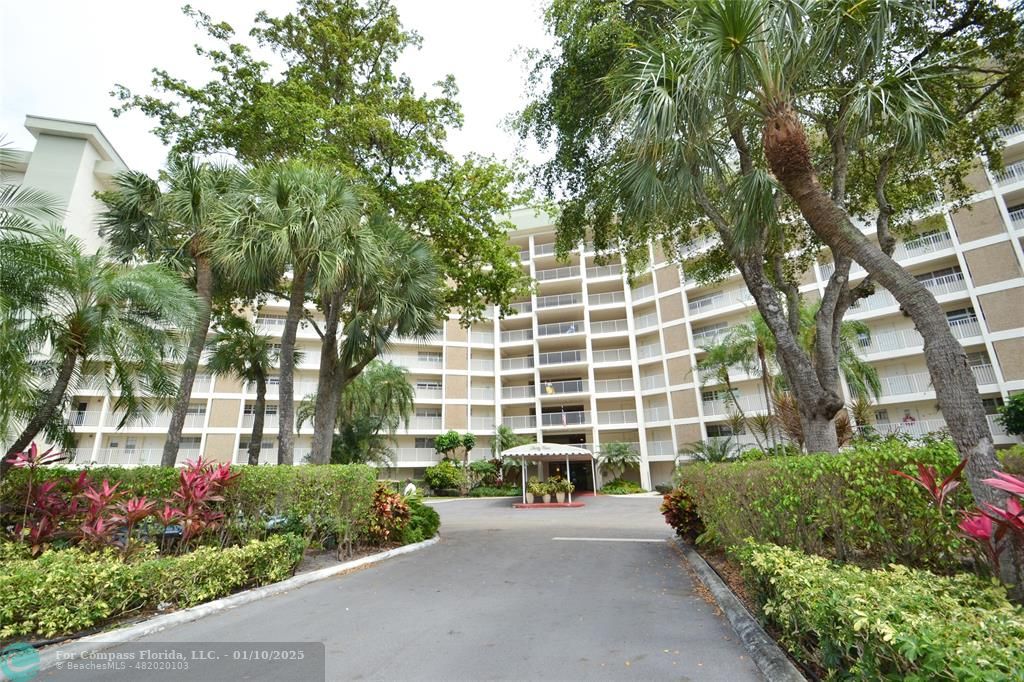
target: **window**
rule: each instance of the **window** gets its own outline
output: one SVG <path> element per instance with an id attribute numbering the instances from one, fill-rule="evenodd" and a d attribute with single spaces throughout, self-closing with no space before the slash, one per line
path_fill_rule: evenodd
<path id="1" fill-rule="evenodd" d="M 967 354 L 968 363 L 970 367 L 987 366 L 992 364 L 986 351 L 980 351 L 978 352 L 971 352 Z"/>
<path id="2" fill-rule="evenodd" d="M 137 447 L 137 442 L 135 438 L 127 438 L 125 444 L 125 450 L 130 451 L 135 451 Z"/>
<path id="3" fill-rule="evenodd" d="M 418 390 L 435 390 L 439 391 L 443 388 L 441 382 L 433 381 L 417 381 L 414 387 Z"/>
<path id="4" fill-rule="evenodd" d="M 199 450 L 201 443 L 201 436 L 189 436 L 187 437 L 182 437 L 180 441 L 180 449 L 185 450 Z"/>
<path id="5" fill-rule="evenodd" d="M 860 347 L 865 348 L 869 347 L 871 343 L 871 336 L 869 331 L 865 330 L 857 331 L 857 342 Z"/>
<path id="6" fill-rule="evenodd" d="M 875 420 L 878 423 L 889 423 L 889 418 L 888 411 L 884 409 L 880 410 L 876 410 L 874 414 Z"/>
<path id="7" fill-rule="evenodd" d="M 420 449 L 435 449 L 435 438 L 420 437 L 415 438 L 415 448 Z"/>
<path id="8" fill-rule="evenodd" d="M 972 321 L 976 321 L 977 317 L 973 308 L 963 308 L 946 312 L 946 317 L 949 322 Z"/>
<path id="9" fill-rule="evenodd" d="M 443 360 L 443 352 L 439 351 L 419 351 L 417 356 L 420 361 L 436 363 L 441 363 Z"/>
<path id="10" fill-rule="evenodd" d="M 186 410 L 186 415 L 205 415 L 206 409 L 205 404 L 190 404 Z"/>
<path id="11" fill-rule="evenodd" d="M 729 437 L 737 435 L 729 425 L 721 424 L 710 424 L 706 426 L 709 439 L 710 438 L 716 438 Z"/>
<path id="12" fill-rule="evenodd" d="M 433 407 L 425 407 L 421 408 L 417 408 L 414 416 L 421 417 L 434 417 L 441 418 L 441 409 Z"/>
<path id="13" fill-rule="evenodd" d="M 707 402 L 722 400 L 727 400 L 729 396 L 729 390 L 714 390 L 710 391 L 702 391 L 702 401 Z M 740 393 L 739 389 L 733 389 L 732 393 L 734 397 L 739 397 Z"/>
<path id="14" fill-rule="evenodd" d="M 278 411 L 278 406 L 275 402 L 274 404 L 266 404 L 264 412 L 265 416 L 277 415 Z M 243 415 L 254 415 L 256 411 L 256 405 L 253 403 L 246 403 L 243 409 Z"/>
<path id="15" fill-rule="evenodd" d="M 998 408 L 1003 405 L 1003 399 L 999 396 L 994 398 L 983 398 L 983 406 L 987 415 L 993 415 L 998 413 Z"/>
<path id="16" fill-rule="evenodd" d="M 280 377 L 277 375 L 267 376 L 267 383 L 268 387 L 272 386 L 277 387 L 280 385 Z"/>
<path id="17" fill-rule="evenodd" d="M 268 440 L 261 441 L 261 450 L 272 450 L 274 446 L 272 441 Z M 250 441 L 248 440 L 240 440 L 239 447 L 239 451 L 247 451 L 249 447 Z"/>

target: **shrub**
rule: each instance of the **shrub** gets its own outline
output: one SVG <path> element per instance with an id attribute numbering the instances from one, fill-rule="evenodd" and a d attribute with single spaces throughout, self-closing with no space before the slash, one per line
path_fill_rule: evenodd
<path id="1" fill-rule="evenodd" d="M 410 510 L 402 495 L 393 491 L 385 484 L 378 484 L 374 494 L 372 509 L 366 531 L 368 539 L 374 543 L 379 544 L 395 540 L 401 537 L 410 519 Z"/>
<path id="2" fill-rule="evenodd" d="M 773 458 L 763 461 L 716 464 L 691 464 L 680 467 L 676 476 L 681 487 L 690 495 L 707 530 L 707 539 L 726 547 L 736 546 L 748 539 L 798 548 L 808 553 L 831 556 L 843 561 L 873 564 L 894 562 L 946 571 L 959 569 L 966 542 L 956 530 L 956 513 L 971 501 L 965 485 L 955 490 L 943 509 L 937 509 L 914 483 L 889 473 L 894 469 L 916 474 L 918 463 L 935 467 L 943 477 L 960 463 L 956 451 L 948 441 L 933 441 L 916 448 L 898 440 L 886 440 L 875 443 L 861 443 L 842 453 Z"/>
<path id="3" fill-rule="evenodd" d="M 429 486 L 432 491 L 436 491 L 444 489 L 460 489 L 466 482 L 466 474 L 462 467 L 454 461 L 448 460 L 443 460 L 437 464 L 427 468 L 424 472 L 424 482 Z"/>
<path id="4" fill-rule="evenodd" d="M 110 549 L 90 554 L 78 548 L 45 551 L 36 559 L 7 560 L 0 564 L 0 638 L 34 635 L 50 637 L 78 632 L 139 608 L 155 608 L 164 602 L 176 607 L 186 607 L 227 595 L 238 589 L 276 582 L 289 576 L 302 558 L 305 544 L 302 538 L 294 535 L 277 535 L 268 539 L 222 550 L 206 546 L 186 555 L 153 559 L 155 548 L 137 554 L 133 561 L 124 561 L 121 555 Z M 5 549 L 0 554 L 6 557 L 12 555 Z"/>
<path id="5" fill-rule="evenodd" d="M 998 413 L 997 420 L 1005 429 L 1010 435 L 1024 435 L 1024 393 L 1018 393 L 1009 397 L 1005 404 L 999 408 Z"/>
<path id="6" fill-rule="evenodd" d="M 519 496 L 523 495 L 520 487 L 507 487 L 485 486 L 478 486 L 469 492 L 469 497 L 496 497 Z"/>
<path id="7" fill-rule="evenodd" d="M 426 540 L 436 536 L 440 526 L 440 517 L 437 511 L 423 502 L 419 496 L 412 496 L 405 499 L 410 511 L 409 522 L 402 533 L 401 540 L 405 545 Z"/>
<path id="8" fill-rule="evenodd" d="M 675 531 L 678 536 L 691 543 L 704 533 L 704 525 L 697 513 L 696 506 L 691 496 L 682 488 L 678 488 L 664 495 L 660 510 L 666 521 Z"/>
<path id="9" fill-rule="evenodd" d="M 600 491 L 603 494 L 616 495 L 641 493 L 645 491 L 640 485 L 628 480 L 617 478 L 605 484 Z"/>
<path id="10" fill-rule="evenodd" d="M 967 574 L 945 577 L 896 565 L 884 570 L 866 570 L 853 565 L 837 565 L 823 558 L 772 545 L 749 544 L 739 552 L 745 578 L 766 619 L 779 628 L 780 640 L 796 658 L 816 664 L 838 679 L 993 680 L 1023 679 L 1024 675 L 1024 611 L 1008 602 L 1004 589 Z"/>
<path id="11" fill-rule="evenodd" d="M 469 463 L 469 469 L 474 487 L 478 485 L 489 486 L 494 486 L 499 478 L 499 470 L 497 465 L 494 461 L 488 460 L 477 460 Z"/>

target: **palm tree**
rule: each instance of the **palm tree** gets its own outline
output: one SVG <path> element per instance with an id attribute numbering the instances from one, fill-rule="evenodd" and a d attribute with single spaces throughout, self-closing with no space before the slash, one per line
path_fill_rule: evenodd
<path id="1" fill-rule="evenodd" d="M 356 377 L 347 384 L 339 401 L 335 432 L 333 436 L 330 461 L 334 463 L 371 463 L 390 466 L 392 460 L 390 444 L 402 423 L 408 424 L 414 409 L 415 393 L 405 368 L 388 362 L 373 361 Z M 314 415 L 317 397 L 313 396 L 300 403 L 297 413 L 299 426 Z"/>
<path id="2" fill-rule="evenodd" d="M 676 462 L 678 467 L 680 457 L 684 457 L 696 461 L 712 463 L 729 461 L 735 459 L 739 456 L 741 449 L 729 436 L 722 438 L 712 438 L 706 441 L 692 443 L 680 449 Z"/>
<path id="3" fill-rule="evenodd" d="M 629 468 L 637 466 L 639 462 L 639 455 L 629 443 L 617 442 L 612 442 L 602 445 L 598 465 L 601 472 L 610 475 L 613 479 L 617 479 Z"/>
<path id="4" fill-rule="evenodd" d="M 116 387 L 119 391 L 114 397 L 114 410 L 123 414 L 121 425 L 151 410 L 155 398 L 169 396 L 175 388 L 169 365 L 180 344 L 177 330 L 190 328 L 196 313 L 195 297 L 174 274 L 158 264 L 131 266 L 111 261 L 102 250 L 92 255 L 84 254 L 79 240 L 62 235 L 59 243 L 50 246 L 62 254 L 64 266 L 47 285 L 45 306 L 31 310 L 36 328 L 43 331 L 53 359 L 52 384 L 43 390 L 25 427 L 8 449 L 10 453 L 22 451 L 54 417 L 73 383 L 84 372 L 99 368 L 108 388 Z M 45 347 L 38 346 L 32 350 L 40 353 Z"/>
<path id="5" fill-rule="evenodd" d="M 270 337 L 259 334 L 251 321 L 238 315 L 231 314 L 219 321 L 218 328 L 208 342 L 209 355 L 206 365 L 214 375 L 229 375 L 256 385 L 256 399 L 254 416 L 248 451 L 248 465 L 259 465 L 259 455 L 263 437 L 267 387 L 267 378 L 278 356 Z"/>
<path id="6" fill-rule="evenodd" d="M 110 245 L 115 255 L 127 261 L 161 262 L 179 273 L 192 285 L 200 303 L 180 372 L 180 379 L 161 459 L 162 466 L 174 467 L 198 366 L 207 340 L 215 291 L 224 284 L 224 278 L 215 267 L 211 254 L 223 224 L 226 202 L 238 179 L 236 169 L 201 162 L 193 157 L 172 157 L 159 182 L 140 172 L 130 171 L 117 174 L 112 181 L 114 189 L 98 195 L 105 208 L 100 219 L 100 232 Z"/>
<path id="7" fill-rule="evenodd" d="M 294 355 L 296 335 L 308 298 L 312 293 L 331 291 L 344 280 L 353 262 L 367 262 L 363 254 L 372 250 L 367 233 L 360 221 L 362 202 L 353 182 L 334 170 L 294 161 L 260 167 L 247 175 L 231 214 L 230 227 L 225 238 L 217 243 L 215 259 L 242 284 L 253 288 L 270 275 L 285 283 L 288 308 L 281 339 L 279 402 L 278 464 L 292 464 L 294 457 L 295 408 L 294 401 Z"/>

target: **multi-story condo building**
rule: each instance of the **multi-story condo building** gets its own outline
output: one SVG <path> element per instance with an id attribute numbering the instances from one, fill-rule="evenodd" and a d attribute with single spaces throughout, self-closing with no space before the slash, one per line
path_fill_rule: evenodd
<path id="1" fill-rule="evenodd" d="M 646 487 L 670 479 L 678 449 L 697 440 L 727 436 L 750 443 L 750 435 L 731 433 L 724 387 L 702 382 L 695 369 L 706 347 L 749 316 L 755 307 L 737 272 L 709 287 L 687 280 L 681 268 L 652 246 L 650 268 L 629 284 L 620 262 L 600 263 L 589 244 L 579 244 L 564 262 L 556 259 L 551 218 L 525 208 L 512 215 L 517 228 L 509 237 L 519 250 L 522 266 L 537 283 L 535 294 L 515 305 L 516 314 L 500 319 L 494 316 L 467 329 L 450 319 L 436 338 L 423 342 L 396 338 L 385 359 L 407 367 L 416 392 L 415 414 L 396 439 L 393 477 L 415 477 L 438 459 L 432 439 L 449 428 L 477 435 L 473 459 L 489 457 L 491 437 L 498 423 L 541 441 L 581 444 L 596 452 L 611 441 L 631 443 L 640 454 L 639 481 Z M 1024 125 L 1005 130 L 1005 169 L 995 173 L 981 166 L 968 180 L 976 192 L 969 207 L 950 212 L 942 210 L 919 222 L 919 233 L 899 242 L 893 257 L 928 286 L 946 312 L 952 331 L 963 341 L 990 413 L 1009 395 L 1024 388 Z M 865 321 L 872 331 L 861 348 L 881 376 L 882 394 L 875 408 L 876 429 L 920 435 L 945 426 L 922 356 L 922 339 L 889 293 L 881 290 L 852 309 L 848 317 Z M 197 377 L 180 459 L 202 455 L 222 460 L 245 461 L 255 393 L 232 378 L 213 377 L 201 370 Z M 158 462 L 169 415 L 115 429 L 119 420 L 101 391 L 86 380 L 74 399 L 71 419 L 79 435 L 76 462 L 131 465 Z M 296 397 L 315 392 L 320 345 L 312 328 L 298 331 L 303 358 L 296 372 Z M 766 409 L 757 379 L 738 372 L 734 377 L 735 396 L 748 414 Z M 808 299 L 820 297 L 833 264 L 823 259 L 803 277 L 801 290 Z M 271 336 L 281 333 L 286 303 L 271 301 L 255 314 L 260 328 Z M 272 378 L 262 459 L 276 462 L 276 402 Z M 308 453 L 312 429 L 307 423 L 297 438 L 296 462 Z M 1016 443 L 989 417 L 997 445 Z M 39 128 L 37 150 L 66 124 L 54 123 L 54 133 Z M 588 488 L 589 466 L 572 476 Z M 34 151 L 24 182 L 30 182 L 37 155 Z M 106 159 L 92 166 L 96 175 L 111 161 Z M 865 273 L 855 266 L 852 280 Z"/>

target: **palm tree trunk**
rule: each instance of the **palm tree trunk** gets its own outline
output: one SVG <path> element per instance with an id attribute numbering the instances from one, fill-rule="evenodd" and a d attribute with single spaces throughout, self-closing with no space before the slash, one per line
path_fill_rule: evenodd
<path id="1" fill-rule="evenodd" d="M 330 455 L 340 396 L 336 383 L 338 371 L 338 329 L 340 322 L 340 306 L 336 296 L 329 296 L 324 302 L 324 330 L 321 342 L 321 354 L 318 378 L 318 388 L 314 408 L 314 432 L 310 462 L 317 464 L 330 464 Z"/>
<path id="2" fill-rule="evenodd" d="M 298 325 L 302 314 L 305 302 L 305 283 L 307 271 L 306 266 L 297 264 L 294 270 L 288 311 L 281 339 L 280 362 L 278 450 L 278 465 L 292 465 L 294 461 L 294 353 Z"/>
<path id="3" fill-rule="evenodd" d="M 22 452 L 28 447 L 39 432 L 43 430 L 64 398 L 77 362 L 77 353 L 69 352 L 63 358 L 54 384 L 32 418 L 28 422 L 22 432 L 6 452 L 8 456 Z M 9 468 L 5 456 L 3 474 Z"/>
<path id="4" fill-rule="evenodd" d="M 756 350 L 760 367 L 762 388 L 766 404 L 766 408 L 769 419 L 769 427 L 771 430 L 769 435 L 773 449 L 778 445 L 777 437 L 773 415 L 773 409 L 770 389 L 768 368 L 766 360 L 764 344 L 759 340 L 756 343 Z"/>
<path id="5" fill-rule="evenodd" d="M 195 257 L 196 267 L 196 292 L 199 303 L 196 321 L 181 370 L 181 377 L 161 458 L 161 467 L 174 467 L 176 463 L 181 437 L 188 411 L 195 377 L 203 350 L 205 346 L 210 323 L 213 289 L 213 274 L 212 265 L 206 256 L 199 255 Z"/>
<path id="6" fill-rule="evenodd" d="M 847 213 L 825 192 L 815 175 L 804 128 L 790 107 L 782 105 L 766 120 L 764 138 L 765 153 L 773 172 L 816 234 L 835 251 L 851 258 L 864 267 L 876 281 L 890 291 L 913 320 L 917 329 L 924 339 L 924 354 L 936 395 L 953 440 L 962 458 L 967 461 L 965 473 L 974 498 L 979 505 L 1001 503 L 1004 494 L 981 481 L 1002 469 L 994 453 L 994 444 L 975 379 L 962 346 L 952 334 L 942 310 L 931 293 L 853 225 Z"/>
<path id="7" fill-rule="evenodd" d="M 265 418 L 266 396 L 267 386 L 266 377 L 261 373 L 256 376 L 257 389 L 254 418 L 253 423 L 248 450 L 248 464 L 254 466 L 259 465 L 259 458 L 264 430 Z"/>

